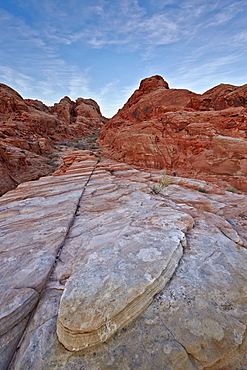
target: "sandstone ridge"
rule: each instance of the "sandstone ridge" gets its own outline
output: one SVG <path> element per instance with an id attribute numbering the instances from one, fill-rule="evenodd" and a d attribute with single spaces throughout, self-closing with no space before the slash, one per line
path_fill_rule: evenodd
<path id="1" fill-rule="evenodd" d="M 1 266 L 0 365 L 1 369 L 105 369 L 201 369 L 219 370 L 224 368 L 236 370 L 247 367 L 246 307 L 247 291 L 246 265 L 247 255 L 247 200 L 245 195 L 227 192 L 214 185 L 202 181 L 170 176 L 162 177 L 160 171 L 139 171 L 126 164 L 107 159 L 100 160 L 91 152 L 80 151 L 69 154 L 64 160 L 64 164 L 51 176 L 24 183 L 0 198 L 1 222 Z"/>
<path id="2" fill-rule="evenodd" d="M 226 187 L 230 186 L 247 191 L 247 139 L 246 135 L 247 109 L 247 84 L 242 86 L 235 86 L 227 84 L 221 84 L 207 91 L 203 94 L 197 94 L 187 90 L 170 88 L 161 76 L 153 76 L 142 81 L 139 87 L 128 100 L 122 109 L 102 128 L 99 140 L 104 154 L 109 157 L 145 168 L 163 168 L 170 174 L 175 173 L 182 176 L 207 180 Z"/>

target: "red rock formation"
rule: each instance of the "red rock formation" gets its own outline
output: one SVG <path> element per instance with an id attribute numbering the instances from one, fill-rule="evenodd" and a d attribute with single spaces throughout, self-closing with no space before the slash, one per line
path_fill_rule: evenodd
<path id="1" fill-rule="evenodd" d="M 48 107 L 38 100 L 24 99 L 15 91 L 11 88 L 3 84 L 0 84 L 0 176 L 0 195 L 15 187 L 21 182 L 36 179 L 51 172 L 51 165 L 47 164 L 47 159 L 44 155 L 53 151 L 54 142 L 87 136 L 96 133 L 107 120 L 102 116 L 97 103 L 90 99 L 77 99 L 75 103 L 67 97 L 63 98 L 60 102 L 52 107 Z"/>
<path id="2" fill-rule="evenodd" d="M 70 131 L 76 136 L 85 136 L 97 131 L 101 128 L 102 124 L 108 121 L 106 118 L 101 115 L 100 109 L 98 105 L 95 101 L 91 99 L 87 99 L 79 98 L 74 102 L 67 96 L 61 99 L 59 103 L 55 103 L 54 106 L 49 108 L 49 112 L 51 113 L 60 120 L 68 125 L 69 125 Z"/>
<path id="3" fill-rule="evenodd" d="M 155 76 L 142 81 L 138 90 L 136 90 L 124 106 L 102 129 L 99 139 L 104 154 L 120 161 L 144 167 L 159 168 L 166 169 L 169 174 L 175 172 L 179 175 L 189 177 L 205 179 L 221 185 L 230 184 L 237 188 L 247 191 L 247 85 L 239 87 L 231 85 L 219 85 L 201 95 L 182 89 L 170 89 L 167 83 L 159 76 Z"/>

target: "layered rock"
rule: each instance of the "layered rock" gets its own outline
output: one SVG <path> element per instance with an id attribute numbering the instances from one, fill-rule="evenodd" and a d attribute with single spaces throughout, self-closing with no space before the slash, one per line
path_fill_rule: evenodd
<path id="1" fill-rule="evenodd" d="M 232 186 L 247 191 L 247 155 L 246 151 L 247 143 L 246 133 L 247 111 L 247 86 L 219 85 L 201 95 L 182 89 L 170 89 L 167 83 L 159 76 L 154 76 L 143 81 L 121 110 L 102 128 L 99 140 L 104 154 L 109 157 L 132 164 L 148 168 L 163 168 L 170 174 L 174 172 L 181 176 L 204 179 L 226 187 Z"/>
<path id="2" fill-rule="evenodd" d="M 101 126 L 109 120 L 101 115 L 100 107 L 98 105 L 95 101 L 91 99 L 87 99 L 79 98 L 74 102 L 68 97 L 64 97 L 59 103 L 55 103 L 54 106 L 49 108 L 49 112 L 56 116 L 60 120 L 68 124 L 74 136 L 84 136 L 89 135 L 99 130 Z"/>
<path id="3" fill-rule="evenodd" d="M 48 107 L 38 100 L 24 99 L 15 91 L 6 85 L 0 84 L 0 136 L 1 140 L 0 145 L 0 195 L 11 189 L 15 188 L 20 182 L 36 179 L 50 173 L 53 165 L 49 163 L 49 158 L 45 158 L 46 154 L 54 152 L 54 144 L 55 142 L 84 137 L 96 133 L 107 120 L 102 116 L 97 103 L 90 99 L 85 99 L 79 98 L 75 103 L 66 97 L 52 107 Z"/>
<path id="4" fill-rule="evenodd" d="M 57 327 L 58 338 L 65 347 L 72 351 L 78 350 L 104 342 L 118 330 L 124 327 L 142 312 L 151 302 L 154 296 L 163 288 L 174 272 L 182 255 L 182 245 L 185 241 L 185 233 L 175 227 L 182 218 L 185 231 L 194 224 L 191 217 L 171 210 L 169 217 L 170 223 L 169 227 L 164 227 L 165 213 L 158 202 L 142 191 L 143 186 L 129 183 L 129 188 L 123 187 L 118 189 L 112 181 L 111 177 L 99 169 L 94 172 L 92 183 L 87 186 L 88 193 L 81 204 L 82 213 L 76 220 L 70 234 L 70 241 L 63 251 L 62 255 L 69 253 L 73 250 L 77 250 L 77 254 L 71 262 L 73 271 L 66 285 L 60 304 Z M 83 224 L 83 233 L 80 237 L 80 247 L 78 250 L 78 238 L 74 238 L 80 231 Z M 145 223 L 149 224 L 149 228 L 142 228 Z M 98 175 L 99 179 L 94 180 Z M 89 192 L 93 192 L 93 196 Z"/>
<path id="5" fill-rule="evenodd" d="M 246 261 L 247 257 L 247 214 L 247 197 L 241 194 L 234 194 L 202 181 L 165 176 L 160 180 L 160 173 L 139 171 L 125 164 L 107 160 L 100 160 L 88 152 L 71 153 L 66 159 L 63 166 L 50 177 L 19 185 L 17 189 L 7 193 L 0 200 L 2 222 L 1 227 L 2 284 L 1 321 L 1 368 L 18 369 L 43 369 L 50 368 L 71 369 L 124 369 L 129 368 L 154 369 L 238 369 L 247 367 L 246 313 L 247 285 Z"/>

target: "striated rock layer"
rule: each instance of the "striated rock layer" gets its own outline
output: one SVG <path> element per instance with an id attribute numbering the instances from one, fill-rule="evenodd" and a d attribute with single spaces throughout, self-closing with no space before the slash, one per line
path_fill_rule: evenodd
<path id="1" fill-rule="evenodd" d="M 226 369 L 239 370 L 247 367 L 246 303 L 247 299 L 247 199 L 245 195 L 226 192 L 217 187 L 202 181 L 167 176 L 160 181 L 160 172 L 141 172 L 128 165 L 108 160 L 101 161 L 89 152 L 82 151 L 71 154 L 65 158 L 64 165 L 51 176 L 19 185 L 16 190 L 10 191 L 0 199 L 1 221 L 1 260 L 0 369 L 89 369 L 166 369 L 175 370 L 206 369 L 215 370 Z"/>
<path id="2" fill-rule="evenodd" d="M 247 85 L 237 86 L 222 84 L 215 87 L 201 95 L 182 89 L 171 89 L 161 76 L 153 76 L 142 81 L 139 88 L 133 94 L 122 108 L 102 129 L 99 139 L 104 154 L 117 160 L 147 168 L 163 168 L 170 174 L 174 172 L 180 176 L 204 179 L 226 187 L 230 185 L 247 192 Z"/>
<path id="3" fill-rule="evenodd" d="M 155 201 L 152 196 L 143 192 L 143 185 L 129 183 L 128 187 L 123 185 L 117 188 L 111 177 L 99 168 L 94 174 L 91 183 L 87 187 L 87 191 L 81 204 L 81 211 L 75 222 L 70 234 L 71 241 L 63 248 L 63 254 L 75 249 L 77 253 L 72 261 L 73 271 L 66 284 L 59 308 L 57 328 L 58 338 L 66 348 L 73 351 L 78 350 L 104 342 L 118 330 L 128 324 L 136 317 L 152 302 L 153 296 L 163 288 L 174 272 L 183 253 L 182 244 L 186 243 L 184 232 L 176 228 L 177 224 L 182 219 L 184 223 L 184 231 L 193 226 L 193 219 L 189 216 L 170 210 L 169 219 L 170 226 L 165 227 L 166 215 L 159 202 Z M 82 232 L 83 224 L 83 233 L 80 237 L 80 246 L 78 249 L 78 238 L 73 238 Z M 147 223 L 149 227 L 142 227 Z"/>
<path id="4" fill-rule="evenodd" d="M 96 102 L 91 99 L 86 99 L 78 98 L 75 103 L 66 97 L 52 107 L 48 107 L 38 100 L 24 99 L 15 91 L 4 84 L 0 84 L 0 191 L 0 195 L 11 189 L 15 188 L 18 184 L 24 181 L 36 179 L 51 172 L 51 166 L 46 155 L 54 151 L 54 143 L 60 141 L 86 136 L 97 132 L 107 120 L 101 114 L 99 107 Z"/>

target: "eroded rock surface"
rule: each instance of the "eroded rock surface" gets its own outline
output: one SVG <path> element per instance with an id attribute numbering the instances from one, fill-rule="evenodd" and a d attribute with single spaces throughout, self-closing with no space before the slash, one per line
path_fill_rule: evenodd
<path id="1" fill-rule="evenodd" d="M 186 242 L 184 232 L 176 228 L 178 222 L 184 223 L 184 231 L 193 226 L 193 220 L 190 216 L 169 210 L 169 214 L 162 208 L 162 203 L 155 201 L 152 196 L 144 192 L 146 185 L 128 182 L 121 185 L 114 181 L 111 175 L 99 168 L 94 174 L 81 204 L 81 210 L 70 233 L 67 245 L 63 250 L 61 258 L 74 250 L 78 251 L 70 263 L 72 267 L 72 274 L 66 284 L 60 305 L 57 330 L 59 339 L 68 350 L 79 350 L 102 342 L 109 338 L 115 332 L 129 323 L 137 316 L 151 303 L 153 296 L 163 288 L 174 272 L 182 255 L 182 244 Z"/>
<path id="2" fill-rule="evenodd" d="M 45 155 L 54 152 L 54 143 L 71 139 L 84 137 L 93 134 L 98 131 L 107 120 L 101 113 L 99 107 L 96 102 L 91 99 L 86 99 L 78 98 L 75 103 L 67 97 L 63 98 L 60 102 L 51 107 L 47 106 L 38 100 L 24 99 L 15 91 L 4 84 L 0 84 L 0 195 L 14 188 L 21 182 L 37 179 L 42 176 L 48 175 L 51 172 L 53 163 Z"/>
<path id="3" fill-rule="evenodd" d="M 159 187 L 159 192 L 154 192 L 153 187 L 160 178 L 160 173 L 139 171 L 127 165 L 107 160 L 100 161 L 88 152 L 78 152 L 67 156 L 64 165 L 53 176 L 21 185 L 1 198 L 0 204 L 2 220 L 2 290 L 5 295 L 1 303 L 1 368 L 5 369 L 11 360 L 10 369 L 172 369 L 228 369 L 239 370 L 247 367 L 246 314 L 247 290 L 247 227 L 247 199 L 245 195 L 226 192 L 216 186 L 195 180 L 167 177 L 167 187 Z M 209 192 L 197 191 L 199 186 Z"/>
<path id="4" fill-rule="evenodd" d="M 109 157 L 146 168 L 165 168 L 170 175 L 174 172 L 178 175 L 210 181 L 226 188 L 230 186 L 247 191 L 247 139 L 246 135 L 247 119 L 247 85 L 237 86 L 222 84 L 200 95 L 184 89 L 171 89 L 161 76 L 153 76 L 142 81 L 139 87 L 128 100 L 122 109 L 102 128 L 99 140 L 104 154 Z"/>

